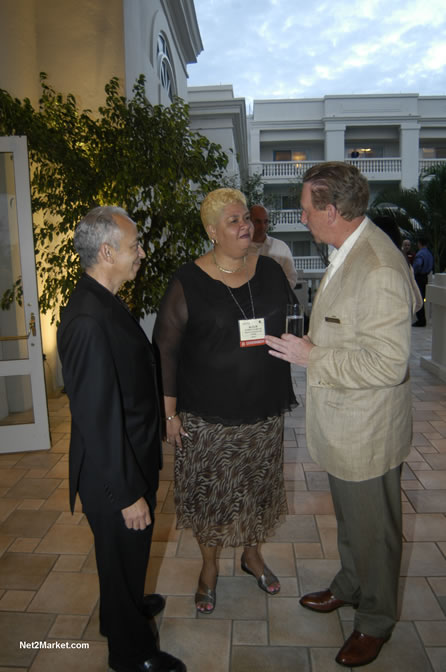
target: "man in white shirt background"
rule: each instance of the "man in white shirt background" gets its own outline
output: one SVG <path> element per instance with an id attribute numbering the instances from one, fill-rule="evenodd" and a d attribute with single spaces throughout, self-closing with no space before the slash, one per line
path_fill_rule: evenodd
<path id="1" fill-rule="evenodd" d="M 269 222 L 268 211 L 262 205 L 255 205 L 250 208 L 250 213 L 254 228 L 254 233 L 252 241 L 252 247 L 256 249 L 257 253 L 263 255 L 273 258 L 282 268 L 292 289 L 296 288 L 297 274 L 290 249 L 286 243 L 278 239 L 268 236 L 267 233 L 269 226 Z"/>

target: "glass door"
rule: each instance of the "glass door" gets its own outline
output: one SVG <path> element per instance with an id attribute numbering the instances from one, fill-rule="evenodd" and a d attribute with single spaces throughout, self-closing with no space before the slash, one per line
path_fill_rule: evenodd
<path id="1" fill-rule="evenodd" d="M 21 305 L 14 301 L 6 310 L 0 309 L 0 453 L 50 449 L 50 441 L 38 302 L 30 195 L 29 170 L 26 137 L 2 137 L 0 141 L 0 297 L 19 280 L 23 291 Z"/>

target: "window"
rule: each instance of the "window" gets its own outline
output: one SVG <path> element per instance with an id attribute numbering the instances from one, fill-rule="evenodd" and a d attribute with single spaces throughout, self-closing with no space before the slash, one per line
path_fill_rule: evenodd
<path id="1" fill-rule="evenodd" d="M 305 152 L 290 150 L 275 150 L 273 153 L 274 161 L 306 161 L 306 154 Z"/>
<path id="2" fill-rule="evenodd" d="M 422 158 L 427 159 L 432 159 L 436 158 L 436 153 L 434 148 L 430 147 L 423 147 L 422 150 Z"/>
<path id="3" fill-rule="evenodd" d="M 362 158 L 383 158 L 383 147 L 375 146 L 359 145 L 357 146 L 351 146 L 346 148 L 347 157 L 355 159 Z"/>
<path id="4" fill-rule="evenodd" d="M 305 152 L 299 151 L 293 151 L 292 154 L 292 160 L 295 161 L 305 161 L 307 158 L 307 156 Z"/>
<path id="5" fill-rule="evenodd" d="M 294 210 L 298 208 L 298 204 L 297 199 L 295 196 L 284 195 L 283 197 L 282 195 L 282 209 L 289 210 Z"/>
<path id="6" fill-rule="evenodd" d="M 274 161 L 291 161 L 291 150 L 280 150 L 278 151 L 274 151 Z"/>
<path id="7" fill-rule="evenodd" d="M 166 91 L 171 101 L 172 101 L 174 92 L 173 89 L 173 71 L 170 58 L 170 54 L 166 38 L 161 33 L 158 37 L 157 53 L 158 61 L 158 75 L 162 86 Z"/>
<path id="8" fill-rule="evenodd" d="M 446 158 L 446 146 L 438 146 L 434 147 L 422 147 L 422 158 L 427 159 L 434 159 L 439 158 L 443 159 Z"/>
<path id="9" fill-rule="evenodd" d="M 297 257 L 304 256 L 311 256 L 311 241 L 292 241 L 292 254 Z"/>

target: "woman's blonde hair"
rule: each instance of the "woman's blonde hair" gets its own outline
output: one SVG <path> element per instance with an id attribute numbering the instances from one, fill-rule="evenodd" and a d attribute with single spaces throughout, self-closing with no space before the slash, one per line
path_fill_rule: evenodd
<path id="1" fill-rule="evenodd" d="M 200 212 L 202 223 L 207 232 L 210 226 L 215 226 L 224 208 L 229 204 L 236 202 L 241 202 L 246 208 L 247 204 L 246 199 L 242 192 L 233 188 L 219 188 L 207 194 L 201 205 Z"/>

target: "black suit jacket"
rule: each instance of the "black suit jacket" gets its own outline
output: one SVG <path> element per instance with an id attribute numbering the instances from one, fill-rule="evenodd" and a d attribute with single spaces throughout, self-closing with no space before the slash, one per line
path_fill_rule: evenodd
<path id="1" fill-rule="evenodd" d="M 88 275 L 83 275 L 73 292 L 67 306 L 63 311 L 57 337 L 65 387 L 70 401 L 72 424 L 69 463 L 70 503 L 72 512 L 80 481 L 87 484 L 82 489 L 83 506 L 95 507 L 95 500 L 104 500 L 103 496 L 98 497 L 99 491 L 115 510 L 120 510 L 132 504 L 142 496 L 153 497 L 156 493 L 161 465 L 161 436 L 160 409 L 155 360 L 150 342 L 137 322 L 119 299 Z"/>

